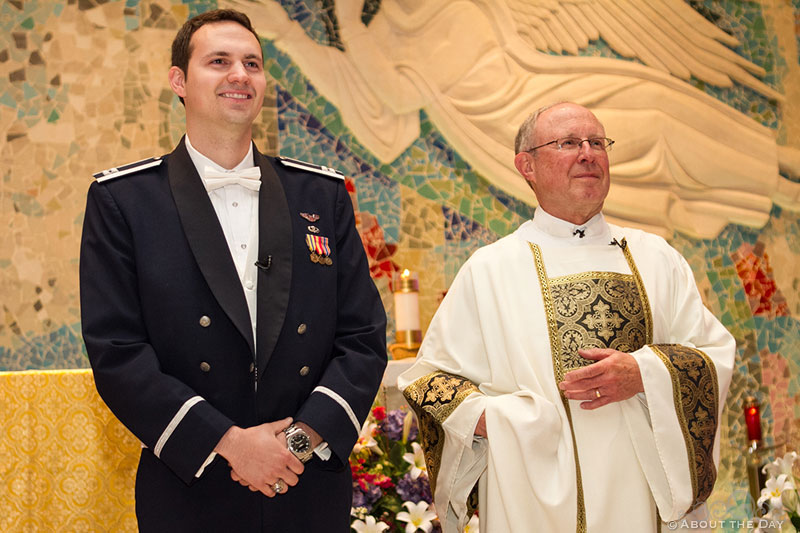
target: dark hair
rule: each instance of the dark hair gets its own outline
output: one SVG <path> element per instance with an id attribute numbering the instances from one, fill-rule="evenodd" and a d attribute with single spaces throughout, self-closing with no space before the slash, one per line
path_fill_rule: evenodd
<path id="1" fill-rule="evenodd" d="M 179 67 L 188 78 L 188 64 L 192 50 L 191 45 L 191 39 L 194 33 L 201 27 L 207 24 L 230 21 L 238 23 L 252 33 L 260 43 L 259 37 L 254 29 L 248 16 L 241 12 L 230 9 L 217 9 L 200 14 L 186 21 L 176 35 L 172 43 L 171 61 L 173 66 Z"/>

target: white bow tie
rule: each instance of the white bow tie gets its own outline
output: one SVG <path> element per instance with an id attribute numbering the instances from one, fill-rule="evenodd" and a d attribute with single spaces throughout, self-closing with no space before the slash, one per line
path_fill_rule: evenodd
<path id="1" fill-rule="evenodd" d="M 204 177 L 203 182 L 208 192 L 231 184 L 238 184 L 248 189 L 255 191 L 259 191 L 261 182 L 260 181 L 261 172 L 259 167 L 253 167 L 242 169 L 238 171 L 221 172 L 207 165 L 204 170 Z"/>

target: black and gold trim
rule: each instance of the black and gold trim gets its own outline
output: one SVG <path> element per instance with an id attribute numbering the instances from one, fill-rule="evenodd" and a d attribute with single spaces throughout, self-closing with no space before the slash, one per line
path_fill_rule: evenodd
<path id="1" fill-rule="evenodd" d="M 609 348 L 629 353 L 639 349 L 652 341 L 652 315 L 644 285 L 624 238 L 620 246 L 632 274 L 593 271 L 551 278 L 547 274 L 540 248 L 535 244 L 529 243 L 534 259 L 541 288 L 548 328 L 555 380 L 560 383 L 568 371 L 594 363 L 578 354 L 578 349 L 599 348 Z M 560 391 L 560 396 L 569 424 L 572 439 L 576 472 L 577 494 L 576 532 L 581 533 L 586 531 L 586 515 L 581 471 L 569 400 Z"/>
<path id="2" fill-rule="evenodd" d="M 562 352 L 560 339 L 558 335 L 558 325 L 556 317 L 555 308 L 545 267 L 540 248 L 533 243 L 529 243 L 533 256 L 541 288 L 547 321 L 556 383 L 563 381 L 564 371 L 560 356 Z M 572 440 L 576 473 L 577 496 L 576 509 L 576 533 L 585 533 L 587 528 L 586 523 L 586 516 L 579 458 L 569 403 L 563 392 L 559 390 L 560 397 L 567 416 Z"/>
<path id="3" fill-rule="evenodd" d="M 432 493 L 434 493 L 438 474 L 440 470 L 445 437 L 442 425 L 454 410 L 471 394 L 480 391 L 476 385 L 463 377 L 443 372 L 433 372 L 418 379 L 404 389 L 403 394 L 416 415 L 419 425 L 421 445 L 424 451 L 427 470 Z M 477 484 L 473 488 L 467 502 L 469 517 L 478 507 Z"/>
<path id="4" fill-rule="evenodd" d="M 675 409 L 685 441 L 689 464 L 693 495 L 693 501 L 687 512 L 690 512 L 703 503 L 711 493 L 716 479 L 716 469 L 713 458 L 713 448 L 718 422 L 719 392 L 716 370 L 714 364 L 706 354 L 699 350 L 676 344 L 661 344 L 649 346 L 662 361 L 669 372 L 672 381 Z"/>
<path id="5" fill-rule="evenodd" d="M 642 280 L 640 274 L 627 245 L 626 238 L 622 239 L 623 245 L 621 247 L 626 260 L 630 269 L 641 299 L 641 303 L 645 322 L 645 344 L 652 343 L 653 333 L 653 329 L 652 314 L 647 294 Z"/>

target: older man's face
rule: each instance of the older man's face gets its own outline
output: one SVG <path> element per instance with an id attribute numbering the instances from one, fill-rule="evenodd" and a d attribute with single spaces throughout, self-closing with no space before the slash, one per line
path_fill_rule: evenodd
<path id="1" fill-rule="evenodd" d="M 583 142 L 577 151 L 560 150 L 555 144 L 540 148 L 530 155 L 530 173 L 525 176 L 535 191 L 539 204 L 551 215 L 581 225 L 600 211 L 610 186 L 609 161 L 607 152 L 590 148 L 588 143 Z M 539 116 L 533 142 L 534 147 L 567 136 L 581 139 L 605 137 L 604 127 L 588 109 L 574 104 L 561 104 L 547 110 Z"/>

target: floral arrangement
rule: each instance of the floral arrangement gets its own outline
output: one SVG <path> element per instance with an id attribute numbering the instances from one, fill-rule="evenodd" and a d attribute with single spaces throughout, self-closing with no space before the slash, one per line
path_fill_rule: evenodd
<path id="1" fill-rule="evenodd" d="M 800 500 L 798 496 L 799 478 L 793 474 L 793 467 L 798 457 L 797 452 L 790 452 L 763 467 L 762 471 L 767 474 L 768 478 L 757 502 L 758 508 L 766 511 L 762 518 L 784 521 L 781 531 L 790 531 L 785 522 L 787 517 L 795 530 L 800 530 Z"/>
<path id="2" fill-rule="evenodd" d="M 359 437 L 350 457 L 353 485 L 352 529 L 358 533 L 403 532 L 408 533 L 442 531 L 432 503 L 432 496 L 422 449 L 417 441 L 418 429 L 414 414 L 406 409 L 387 410 L 382 406 L 374 406 L 363 426 Z M 465 531 L 477 532 L 477 516 Z"/>

